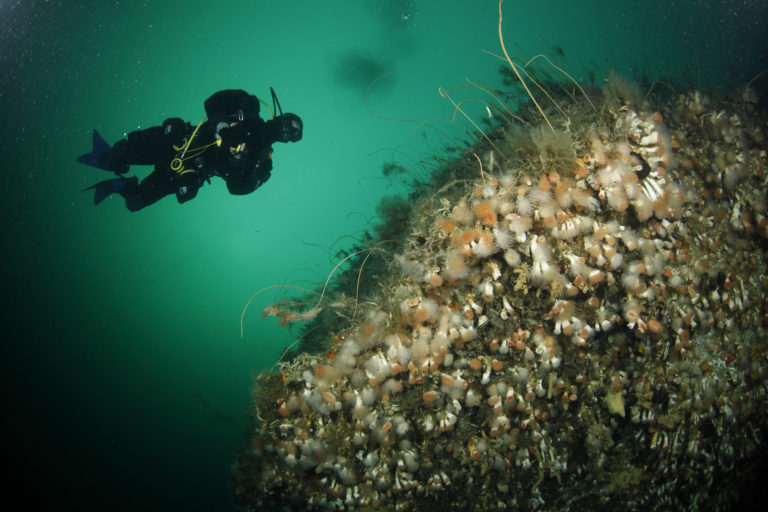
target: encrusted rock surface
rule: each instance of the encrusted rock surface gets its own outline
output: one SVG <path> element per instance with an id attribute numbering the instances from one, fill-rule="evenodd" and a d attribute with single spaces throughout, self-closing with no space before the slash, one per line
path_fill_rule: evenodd
<path id="1" fill-rule="evenodd" d="M 738 484 L 765 453 L 767 354 L 766 186 L 768 179 L 764 117 L 748 102 L 711 98 L 696 92 L 656 100 L 653 108 L 608 97 L 591 105 L 569 100 L 554 129 L 503 122 L 455 162 L 442 171 L 432 190 L 414 203 L 410 234 L 385 275 L 376 275 L 381 290 L 374 303 L 356 305 L 358 321 L 335 333 L 327 354 L 301 356 L 258 379 L 254 395 L 257 417 L 252 441 L 235 467 L 236 501 L 242 510 L 575 510 L 726 510 L 739 496 Z"/>

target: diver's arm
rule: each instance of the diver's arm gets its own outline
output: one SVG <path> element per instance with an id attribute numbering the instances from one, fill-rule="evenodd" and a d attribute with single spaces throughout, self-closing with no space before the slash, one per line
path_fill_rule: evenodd
<path id="1" fill-rule="evenodd" d="M 222 175 L 227 185 L 228 191 L 234 195 L 241 195 L 248 194 L 254 191 L 271 177 L 272 161 L 270 155 L 271 153 L 270 148 L 262 153 L 261 157 L 251 164 L 248 168 L 240 170 L 230 170 Z"/>

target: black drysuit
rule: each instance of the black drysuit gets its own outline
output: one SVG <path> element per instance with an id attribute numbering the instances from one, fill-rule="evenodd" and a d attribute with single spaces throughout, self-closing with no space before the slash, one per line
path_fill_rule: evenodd
<path id="1" fill-rule="evenodd" d="M 179 118 L 168 118 L 162 125 L 132 132 L 111 147 L 94 129 L 92 151 L 77 158 L 81 163 L 122 175 L 128 172 L 130 165 L 154 165 L 154 171 L 141 182 L 135 177 L 119 177 L 103 181 L 85 189 L 95 190 L 94 203 L 98 204 L 111 193 L 118 193 L 125 198 L 128 210 L 136 211 L 174 193 L 181 204 L 195 197 L 200 187 L 216 175 L 224 179 L 231 194 L 240 195 L 251 193 L 269 179 L 272 166 L 271 155 L 273 142 L 296 142 L 302 139 L 303 123 L 297 114 L 283 112 L 266 122 L 259 116 L 260 102 L 257 97 L 239 89 L 229 89 L 214 93 L 205 102 L 206 119 L 195 127 Z M 272 89 L 273 101 L 279 109 L 277 97 Z"/>
<path id="2" fill-rule="evenodd" d="M 211 121 L 206 121 L 200 126 L 185 152 L 184 147 L 196 128 L 178 118 L 166 119 L 162 125 L 129 133 L 127 138 L 117 142 L 109 152 L 103 156 L 103 162 L 106 167 L 117 172 L 127 172 L 129 164 L 154 165 L 154 171 L 139 183 L 137 178 L 127 178 L 125 186 L 118 192 L 125 198 L 127 208 L 134 212 L 157 201 L 163 197 L 175 193 L 180 204 L 195 197 L 200 187 L 214 175 L 224 179 L 231 194 L 240 195 L 251 193 L 264 183 L 270 177 L 272 144 L 276 139 L 270 124 L 260 119 L 220 131 L 222 144 L 216 145 L 217 138 Z M 248 153 L 233 154 L 232 148 L 244 142 Z"/>

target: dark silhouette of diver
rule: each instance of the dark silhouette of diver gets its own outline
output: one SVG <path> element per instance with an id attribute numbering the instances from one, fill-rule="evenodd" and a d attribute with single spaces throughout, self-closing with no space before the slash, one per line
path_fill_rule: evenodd
<path id="1" fill-rule="evenodd" d="M 265 121 L 259 116 L 260 99 L 242 90 L 225 90 L 217 92 L 206 100 L 204 106 L 207 116 L 195 127 L 179 118 L 169 118 L 162 125 L 132 132 L 111 147 L 94 129 L 92 151 L 77 158 L 78 162 L 116 173 L 118 177 L 103 181 L 84 190 L 95 190 L 94 203 L 98 204 L 112 193 L 118 193 L 125 199 L 127 208 L 132 212 L 154 203 L 163 197 L 175 193 L 179 203 L 183 203 L 195 197 L 200 187 L 214 175 L 224 179 L 231 194 L 240 195 L 251 193 L 259 187 L 270 177 L 272 144 L 276 142 L 296 142 L 302 138 L 303 123 L 297 115 L 283 112 L 272 88 L 273 119 Z M 123 177 L 131 165 L 154 165 L 154 171 L 140 182 L 136 177 Z M 275 107 L 281 112 L 275 116 Z"/>

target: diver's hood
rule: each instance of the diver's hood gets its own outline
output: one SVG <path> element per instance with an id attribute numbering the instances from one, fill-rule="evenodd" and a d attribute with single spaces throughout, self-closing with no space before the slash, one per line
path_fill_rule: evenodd
<path id="1" fill-rule="evenodd" d="M 281 142 L 296 142 L 302 139 L 303 133 L 303 123 L 301 119 L 298 115 L 291 113 L 285 113 L 276 118 L 279 122 L 279 132 L 277 140 Z"/>

